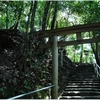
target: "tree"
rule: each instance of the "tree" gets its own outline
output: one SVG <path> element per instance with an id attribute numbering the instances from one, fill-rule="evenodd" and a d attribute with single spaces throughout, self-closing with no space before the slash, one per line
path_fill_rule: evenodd
<path id="1" fill-rule="evenodd" d="M 42 30 L 45 30 L 46 28 L 47 17 L 49 9 L 50 3 L 50 1 L 48 1 L 45 3 L 44 14 L 42 22 Z"/>

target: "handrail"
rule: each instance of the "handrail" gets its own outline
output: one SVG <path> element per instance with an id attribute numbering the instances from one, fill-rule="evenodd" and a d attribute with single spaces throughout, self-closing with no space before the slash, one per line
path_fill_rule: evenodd
<path id="1" fill-rule="evenodd" d="M 93 63 L 95 73 L 96 73 L 98 79 L 100 76 L 100 66 L 96 63 L 98 62 L 94 61 L 93 57 L 91 57 L 92 65 Z"/>
<path id="2" fill-rule="evenodd" d="M 48 86 L 37 90 L 32 91 L 27 93 L 21 94 L 17 96 L 12 97 L 6 100 L 11 100 L 20 98 L 24 96 L 28 95 L 39 92 L 39 91 L 43 91 L 44 90 L 49 89 L 55 86 L 56 85 L 50 85 L 52 86 Z"/>

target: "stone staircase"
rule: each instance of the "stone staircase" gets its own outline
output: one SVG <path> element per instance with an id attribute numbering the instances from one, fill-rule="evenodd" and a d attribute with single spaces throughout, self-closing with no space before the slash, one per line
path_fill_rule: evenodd
<path id="1" fill-rule="evenodd" d="M 74 74 L 70 79 L 68 82 L 67 84 L 66 82 L 67 85 L 65 89 L 59 97 L 59 99 L 100 99 L 100 85 L 99 81 L 96 77 L 95 73 L 94 72 L 93 66 L 91 65 L 83 65 L 85 66 L 80 66 L 76 68 L 76 70 Z"/>

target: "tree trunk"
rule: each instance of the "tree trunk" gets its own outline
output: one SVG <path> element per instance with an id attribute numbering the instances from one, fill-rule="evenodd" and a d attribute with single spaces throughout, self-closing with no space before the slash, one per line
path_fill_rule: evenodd
<path id="1" fill-rule="evenodd" d="M 28 19 L 26 25 L 26 35 L 28 43 L 27 43 L 26 47 L 26 51 L 24 53 L 25 56 L 24 57 L 23 68 L 23 72 L 26 68 L 26 60 L 28 56 L 29 51 L 28 53 L 29 45 L 29 36 L 28 32 L 30 20 L 30 16 L 32 11 L 33 2 L 31 2 L 30 6 L 30 10 L 28 14 Z"/>
<path id="2" fill-rule="evenodd" d="M 21 7 L 19 11 L 19 13 L 17 21 L 14 27 L 15 31 L 17 29 L 18 25 L 19 22 L 21 18 L 22 10 L 23 7 Z"/>
<path id="3" fill-rule="evenodd" d="M 37 5 L 37 1 L 35 1 L 33 5 L 32 10 L 31 21 L 30 25 L 31 29 L 29 36 L 29 52 L 28 50 L 29 54 L 30 64 L 31 67 L 31 63 L 32 51 L 32 47 L 33 43 L 31 42 L 33 42 L 34 32 L 34 24 L 35 16 Z M 33 4 L 33 1 L 32 2 Z"/>
<path id="4" fill-rule="evenodd" d="M 51 29 L 54 29 L 55 22 L 56 22 L 57 10 L 57 4 L 58 2 L 57 1 L 53 2 L 55 3 L 54 13 L 53 14 L 53 18 L 51 24 Z"/>
<path id="5" fill-rule="evenodd" d="M 81 44 L 81 52 L 80 59 L 80 63 L 82 63 L 83 53 L 83 44 Z"/>
<path id="6" fill-rule="evenodd" d="M 33 39 L 34 33 L 34 23 L 36 11 L 37 5 L 38 2 L 36 1 L 35 0 L 33 4 L 33 1 L 31 1 L 32 5 L 32 9 L 30 10 L 32 10 L 31 14 L 32 12 L 31 16 L 30 29 L 31 27 L 29 37 L 29 50 L 31 51 Z"/>
<path id="7" fill-rule="evenodd" d="M 100 62 L 98 52 L 98 43 L 96 41 L 95 45 L 96 43 L 96 48 L 95 57 L 98 65 L 100 66 Z"/>
<path id="8" fill-rule="evenodd" d="M 54 29 L 55 24 L 56 20 L 57 12 L 57 8 L 58 2 L 56 1 L 54 2 L 55 6 L 53 14 L 53 18 L 51 24 L 51 29 Z M 49 38 L 49 41 L 52 41 L 52 38 Z"/>
<path id="9" fill-rule="evenodd" d="M 33 33 L 34 28 L 34 24 L 35 16 L 37 5 L 38 2 L 36 1 L 35 0 L 33 6 L 32 10 L 31 23 L 31 32 Z"/>
<path id="10" fill-rule="evenodd" d="M 98 47 L 99 46 L 98 43 L 97 41 L 94 46 L 92 42 L 91 45 L 91 46 L 93 53 L 94 53 L 97 64 L 100 66 L 100 63 L 98 51 L 99 50 Z M 93 33 L 93 38 L 97 37 L 96 36 L 96 33 Z M 90 32 L 89 35 L 90 37 Z"/>
<path id="11" fill-rule="evenodd" d="M 95 43 L 96 48 L 95 49 L 93 44 L 91 44 L 91 45 L 93 52 L 94 53 L 97 64 L 100 66 L 100 62 L 98 52 L 98 43 Z"/>
<path id="12" fill-rule="evenodd" d="M 50 1 L 46 1 L 45 7 L 44 10 L 44 14 L 42 22 L 42 30 L 45 30 L 46 26 L 47 17 L 49 9 L 50 3 Z"/>

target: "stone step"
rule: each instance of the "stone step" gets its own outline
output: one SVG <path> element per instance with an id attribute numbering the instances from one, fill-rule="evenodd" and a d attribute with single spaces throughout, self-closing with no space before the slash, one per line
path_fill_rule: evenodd
<path id="1" fill-rule="evenodd" d="M 86 75 L 81 74 L 79 75 L 75 75 L 71 77 L 86 77 L 91 78 L 92 77 L 96 77 L 96 75 L 88 75 L 84 74 Z"/>
<path id="2" fill-rule="evenodd" d="M 90 75 L 88 74 L 92 75 L 93 74 L 94 76 L 95 72 L 93 71 L 91 71 L 91 72 L 83 69 L 83 71 L 77 70 L 76 71 L 75 75 L 76 73 L 76 75 L 81 74 L 85 75 L 86 74 L 87 74 Z"/>
<path id="3" fill-rule="evenodd" d="M 71 81 L 87 81 L 96 80 L 98 79 L 94 79 L 90 78 L 91 79 L 87 78 L 80 79 L 78 78 L 73 78 L 75 79 L 71 79 Z"/>
<path id="4" fill-rule="evenodd" d="M 86 83 L 81 83 L 83 82 L 79 83 L 78 82 L 76 83 L 68 83 L 68 85 L 100 85 L 99 83 L 88 83 L 90 82 Z"/>
<path id="5" fill-rule="evenodd" d="M 74 88 L 67 88 L 63 91 L 92 91 L 90 90 L 95 91 L 100 91 L 100 88 L 96 87 L 98 88 L 85 87 L 84 88 L 80 87 L 76 88 L 78 87 Z"/>
<path id="6" fill-rule="evenodd" d="M 75 75 L 71 77 L 73 78 L 78 78 L 85 77 L 90 78 L 97 77 L 94 75 L 90 75 L 92 76 L 87 75 L 89 76 L 85 75 L 79 75 L 75 76 Z"/>
<path id="7" fill-rule="evenodd" d="M 89 77 L 82 76 L 78 77 L 71 77 L 71 80 L 74 80 L 72 79 L 77 80 L 82 80 L 87 79 L 88 80 L 96 78 L 97 77 Z"/>
<path id="8" fill-rule="evenodd" d="M 96 91 L 64 91 L 62 95 L 63 96 L 93 96 L 100 95 L 100 92 Z"/>
<path id="9" fill-rule="evenodd" d="M 90 77 L 96 76 L 95 73 L 93 74 L 94 73 L 90 74 L 91 73 L 85 74 L 87 73 L 83 74 L 81 73 L 80 75 L 79 73 L 77 74 L 72 76 L 72 77 L 76 76 L 79 77 L 83 76 Z"/>
<path id="10" fill-rule="evenodd" d="M 85 66 L 85 67 L 83 66 L 81 67 L 77 67 L 76 70 L 75 75 L 74 73 L 72 77 L 69 77 L 69 79 L 68 83 L 65 84 L 68 86 L 66 86 L 64 91 L 62 93 L 60 97 L 60 99 L 100 99 L 100 81 L 97 79 L 93 69 L 93 67 Z"/>
<path id="11" fill-rule="evenodd" d="M 73 82 L 78 83 L 89 83 L 93 82 L 94 83 L 98 83 L 100 81 L 96 80 L 86 80 L 88 81 L 82 80 L 78 81 L 77 79 L 77 81 L 75 80 L 71 81 L 73 80 L 67 82 L 70 83 L 75 83 Z"/>
<path id="12" fill-rule="evenodd" d="M 97 96 L 62 96 L 58 98 L 60 99 L 100 99 L 100 95 L 95 95 Z"/>
<path id="13" fill-rule="evenodd" d="M 88 87 L 91 86 L 89 87 L 98 86 L 99 88 L 100 84 L 73 84 L 75 83 L 67 85 L 68 87 L 72 86 L 81 87 Z"/>
<path id="14" fill-rule="evenodd" d="M 71 86 L 73 85 L 69 85 L 65 87 L 68 88 L 73 88 L 71 87 L 76 88 L 76 87 L 79 88 L 89 88 L 87 87 L 96 88 L 100 88 L 100 86 L 90 85 L 79 85 L 81 86 L 77 85 L 75 85 Z"/>

